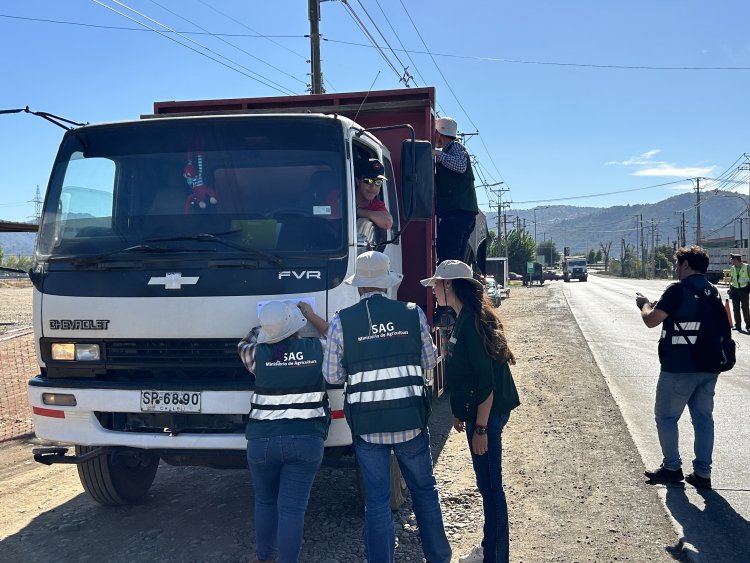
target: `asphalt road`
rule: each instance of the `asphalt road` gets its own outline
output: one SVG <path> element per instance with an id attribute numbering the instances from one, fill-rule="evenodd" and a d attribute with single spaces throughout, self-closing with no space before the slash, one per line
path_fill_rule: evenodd
<path id="1" fill-rule="evenodd" d="M 691 486 L 658 486 L 666 509 L 682 532 L 688 551 L 695 548 L 696 560 L 718 562 L 750 562 L 750 334 L 734 332 L 738 347 L 738 360 L 734 369 L 719 376 L 715 400 L 715 440 L 712 481 L 715 490 L 699 493 Z M 590 276 L 587 283 L 563 283 L 563 292 L 620 409 L 646 468 L 657 467 L 662 460 L 653 415 L 654 396 L 659 369 L 657 350 L 660 328 L 649 329 L 643 323 L 635 304 L 635 294 L 638 290 L 652 300 L 657 300 L 670 281 L 613 279 L 603 276 Z M 686 473 L 691 471 L 693 433 L 687 409 L 680 422 L 680 449 Z M 722 289 L 722 295 L 726 299 L 726 290 Z"/>

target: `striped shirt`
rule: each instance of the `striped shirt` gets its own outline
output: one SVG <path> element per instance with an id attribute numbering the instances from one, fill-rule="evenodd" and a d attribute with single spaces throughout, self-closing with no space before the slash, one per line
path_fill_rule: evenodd
<path id="1" fill-rule="evenodd" d="M 465 148 L 456 140 L 452 140 L 444 147 L 442 149 L 437 159 L 440 163 L 450 170 L 459 173 L 463 173 L 466 171 L 468 162 L 468 154 Z"/>
<path id="2" fill-rule="evenodd" d="M 330 384 L 341 384 L 347 380 L 347 374 L 342 364 L 344 348 L 343 330 L 338 312 L 330 322 L 327 338 L 327 346 L 324 353 L 323 366 L 323 375 Z M 421 367 L 425 371 L 436 368 L 437 362 L 437 350 L 432 340 L 429 326 L 424 313 L 421 308 L 417 306 L 419 316 L 421 336 Z M 421 433 L 421 429 L 412 429 L 407 431 L 378 433 L 364 435 L 360 437 L 367 442 L 379 444 L 388 444 L 401 443 L 412 439 Z M 380 293 L 381 292 L 370 292 L 360 296 L 361 300 Z"/>

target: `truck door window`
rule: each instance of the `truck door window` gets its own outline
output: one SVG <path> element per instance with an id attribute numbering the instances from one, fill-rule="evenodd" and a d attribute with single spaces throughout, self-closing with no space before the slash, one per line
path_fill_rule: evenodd
<path id="1" fill-rule="evenodd" d="M 396 187 L 395 174 L 390 159 L 384 156 L 384 166 L 388 180 L 385 185 L 388 196 L 388 202 L 389 210 L 393 219 L 392 233 L 398 232 L 400 225 L 398 202 Z M 398 245 L 400 242 L 400 238 L 393 243 Z"/>

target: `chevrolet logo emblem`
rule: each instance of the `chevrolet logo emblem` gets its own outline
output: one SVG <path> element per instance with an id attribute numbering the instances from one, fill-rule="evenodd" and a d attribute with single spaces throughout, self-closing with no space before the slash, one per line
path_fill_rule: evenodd
<path id="1" fill-rule="evenodd" d="M 182 273 L 176 272 L 178 273 L 166 273 L 165 277 L 153 277 L 148 281 L 148 285 L 164 285 L 166 290 L 179 290 L 183 284 L 188 285 L 195 285 L 199 281 L 199 277 L 182 277 Z"/>

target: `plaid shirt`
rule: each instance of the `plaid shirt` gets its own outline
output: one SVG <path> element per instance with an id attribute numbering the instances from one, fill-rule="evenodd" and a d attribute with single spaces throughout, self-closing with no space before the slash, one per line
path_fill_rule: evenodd
<path id="1" fill-rule="evenodd" d="M 437 159 L 440 163 L 450 170 L 459 173 L 463 173 L 466 171 L 468 162 L 468 154 L 465 148 L 456 140 L 452 140 L 442 149 Z"/>
<path id="2" fill-rule="evenodd" d="M 330 322 L 327 337 L 328 344 L 325 351 L 323 363 L 323 375 L 330 384 L 341 384 L 347 380 L 347 374 L 342 364 L 344 349 L 343 330 L 338 312 Z M 424 371 L 435 368 L 437 364 L 437 350 L 432 340 L 429 326 L 424 313 L 421 308 L 417 306 L 419 316 L 421 336 L 421 366 Z M 404 431 L 368 434 L 360 437 L 367 442 L 379 444 L 391 444 L 404 442 L 412 439 L 421 433 L 421 429 L 413 429 Z M 361 295 L 361 300 L 380 293 L 381 292 L 372 292 Z"/>

